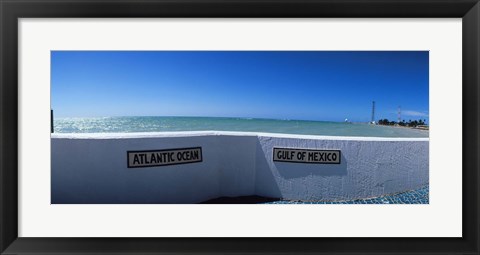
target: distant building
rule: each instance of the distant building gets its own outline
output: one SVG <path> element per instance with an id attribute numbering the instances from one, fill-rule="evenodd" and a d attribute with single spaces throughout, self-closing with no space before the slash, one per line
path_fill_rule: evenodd
<path id="1" fill-rule="evenodd" d="M 370 124 L 376 124 L 375 121 L 375 101 L 372 101 L 372 109 L 371 120 Z"/>

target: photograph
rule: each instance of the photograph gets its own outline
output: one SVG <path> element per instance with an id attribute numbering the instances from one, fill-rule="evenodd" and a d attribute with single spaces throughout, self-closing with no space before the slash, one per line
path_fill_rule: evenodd
<path id="1" fill-rule="evenodd" d="M 50 52 L 51 204 L 260 204 L 264 205 L 333 204 L 429 204 L 429 51 L 185 51 L 111 51 L 54 50 Z"/>
<path id="2" fill-rule="evenodd" d="M 480 0 L 342 1 L 320 0 L 226 1 L 137 0 L 46 0 L 24 1 L 0 0 L 1 56 L 0 199 L 0 254 L 293 254 L 478 254 L 480 249 L 479 219 L 479 188 Z"/>

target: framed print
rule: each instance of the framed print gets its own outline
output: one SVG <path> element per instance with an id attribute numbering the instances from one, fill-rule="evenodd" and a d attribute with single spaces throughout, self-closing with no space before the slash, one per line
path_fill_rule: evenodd
<path id="1" fill-rule="evenodd" d="M 478 224 L 478 167 L 479 1 L 306 1 L 144 1 L 3 1 L 0 6 L 2 67 L 1 72 L 1 217 L 0 248 L 1 254 L 100 253 L 162 254 L 169 253 L 389 253 L 428 253 L 477 254 L 479 245 Z"/>

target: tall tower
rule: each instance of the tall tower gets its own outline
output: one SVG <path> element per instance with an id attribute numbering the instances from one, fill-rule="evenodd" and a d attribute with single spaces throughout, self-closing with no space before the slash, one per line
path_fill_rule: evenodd
<path id="1" fill-rule="evenodd" d="M 401 121 L 401 106 L 398 106 L 397 119 L 397 123 L 400 123 Z"/>
<path id="2" fill-rule="evenodd" d="M 374 113 L 375 115 L 375 101 L 372 101 L 372 108 L 371 123 L 374 124 L 375 122 L 375 118 Z"/>

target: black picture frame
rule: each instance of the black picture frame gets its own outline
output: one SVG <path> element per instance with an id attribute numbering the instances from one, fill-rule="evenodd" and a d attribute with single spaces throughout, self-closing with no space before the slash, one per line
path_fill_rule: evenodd
<path id="1" fill-rule="evenodd" d="M 295 0 L 141 0 L 96 1 L 86 0 L 0 0 L 1 33 L 0 44 L 1 65 L 0 72 L 1 81 L 0 92 L 0 187 L 0 254 L 184 254 L 188 253 L 209 254 L 213 253 L 230 254 L 346 254 L 475 254 L 479 254 L 479 184 L 478 151 L 479 109 L 480 29 L 480 5 L 477 0 Z M 18 139 L 18 18 L 62 18 L 66 17 L 105 17 L 109 18 L 148 17 L 165 17 L 254 18 L 292 17 L 401 18 L 462 18 L 463 76 L 462 95 L 463 149 L 462 224 L 463 238 L 26 238 L 18 237 Z"/>

